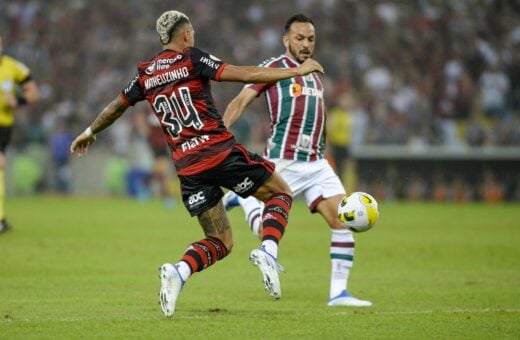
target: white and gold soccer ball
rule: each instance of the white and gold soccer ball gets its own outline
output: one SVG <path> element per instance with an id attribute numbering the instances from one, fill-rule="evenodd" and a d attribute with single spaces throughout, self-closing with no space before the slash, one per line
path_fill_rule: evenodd
<path id="1" fill-rule="evenodd" d="M 361 192 L 353 192 L 343 198 L 338 207 L 338 217 L 342 225 L 347 229 L 349 229 L 354 232 L 363 232 L 372 228 L 378 220 L 379 216 L 378 204 L 374 197 L 367 193 Z"/>

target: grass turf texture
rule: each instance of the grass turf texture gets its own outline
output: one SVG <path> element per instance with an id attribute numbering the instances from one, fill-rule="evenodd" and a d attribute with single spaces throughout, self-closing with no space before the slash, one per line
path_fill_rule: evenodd
<path id="1" fill-rule="evenodd" d="M 374 302 L 374 307 L 361 309 L 326 306 L 330 271 L 329 254 L 330 233 L 318 215 L 311 215 L 301 201 L 295 204 L 280 252 L 280 260 L 287 270 L 281 277 L 283 295 L 280 301 L 272 301 L 263 289 L 260 272 L 248 262 L 248 254 L 259 243 L 248 231 L 241 210 L 236 208 L 229 213 L 234 230 L 235 248 L 227 259 L 190 279 L 178 300 L 174 319 L 163 318 L 158 301 L 158 267 L 165 261 L 177 261 L 188 244 L 203 237 L 196 219 L 190 219 L 182 206 L 166 211 L 158 201 L 144 203 L 123 199 L 107 199 L 35 197 L 9 199 L 6 207 L 15 230 L 0 236 L 0 339 L 113 338 L 207 338 L 216 339 L 239 338 L 329 338 L 464 338 L 468 339 L 519 338 L 520 332 L 520 205 L 388 203 L 380 205 L 381 219 L 373 230 L 357 236 L 355 264 L 349 284 L 350 293 Z"/>

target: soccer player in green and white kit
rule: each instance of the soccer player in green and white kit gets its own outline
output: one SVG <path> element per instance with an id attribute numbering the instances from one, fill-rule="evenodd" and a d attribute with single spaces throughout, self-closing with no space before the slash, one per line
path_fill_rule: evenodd
<path id="1" fill-rule="evenodd" d="M 343 228 L 337 216 L 338 205 L 345 194 L 344 187 L 324 156 L 325 140 L 325 118 L 326 112 L 323 97 L 323 87 L 318 73 L 313 73 L 306 76 L 301 76 L 266 84 L 248 84 L 242 90 L 229 104 L 224 115 L 224 122 L 227 127 L 231 126 L 242 114 L 251 102 L 262 93 L 265 93 L 271 124 L 271 134 L 265 148 L 265 156 L 276 164 L 276 169 L 288 184 L 295 196 L 300 195 L 304 197 L 312 213 L 319 212 L 328 224 L 332 233 L 330 248 L 330 253 L 332 268 L 328 306 L 372 306 L 371 302 L 358 299 L 350 295 L 347 290 L 348 277 L 353 264 L 355 243 L 352 232 Z M 295 68 L 312 56 L 315 48 L 315 27 L 312 19 L 300 14 L 288 19 L 283 37 L 283 42 L 286 49 L 285 53 L 260 64 L 265 67 L 288 68 Z M 253 197 L 247 198 L 239 197 L 240 192 L 229 191 L 223 199 L 227 209 L 240 204 L 244 210 L 246 218 L 254 234 L 258 235 L 262 229 L 261 221 L 262 203 Z"/>

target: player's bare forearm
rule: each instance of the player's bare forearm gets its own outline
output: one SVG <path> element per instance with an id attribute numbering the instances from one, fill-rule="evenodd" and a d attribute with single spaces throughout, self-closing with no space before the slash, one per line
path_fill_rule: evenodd
<path id="1" fill-rule="evenodd" d="M 324 73 L 323 68 L 318 62 L 310 58 L 296 68 L 285 68 L 285 69 L 265 67 L 249 66 L 239 66 L 229 65 L 225 67 L 221 74 L 220 79 L 224 81 L 236 81 L 248 83 L 270 83 L 285 79 L 292 78 L 292 77 L 305 75 L 314 72 Z"/>
<path id="2" fill-rule="evenodd" d="M 128 105 L 121 100 L 120 96 L 118 96 L 107 106 L 103 110 L 90 126 L 93 133 L 95 134 L 100 132 L 112 124 L 116 120 L 125 112 L 128 107 Z"/>
<path id="3" fill-rule="evenodd" d="M 76 137 L 72 143 L 70 148 L 70 152 L 78 154 L 80 157 L 87 154 L 89 146 L 96 141 L 96 133 L 100 132 L 109 126 L 123 114 L 129 106 L 122 101 L 119 96 L 111 102 L 99 115 L 86 131 Z"/>
<path id="4" fill-rule="evenodd" d="M 229 103 L 223 116 L 223 121 L 225 126 L 229 129 L 241 116 L 243 112 L 244 111 L 240 109 L 235 97 L 235 99 L 233 100 Z"/>
<path id="5" fill-rule="evenodd" d="M 231 127 L 242 115 L 245 110 L 257 95 L 256 91 L 246 87 L 229 103 L 223 116 L 224 123 L 227 128 Z"/>

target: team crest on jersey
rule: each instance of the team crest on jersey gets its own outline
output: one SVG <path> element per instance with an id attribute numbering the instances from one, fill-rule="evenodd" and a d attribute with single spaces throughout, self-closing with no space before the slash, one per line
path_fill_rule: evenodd
<path id="1" fill-rule="evenodd" d="M 153 62 L 146 68 L 145 73 L 149 75 L 153 74 L 153 73 L 155 70 L 156 63 L 155 61 Z"/>

